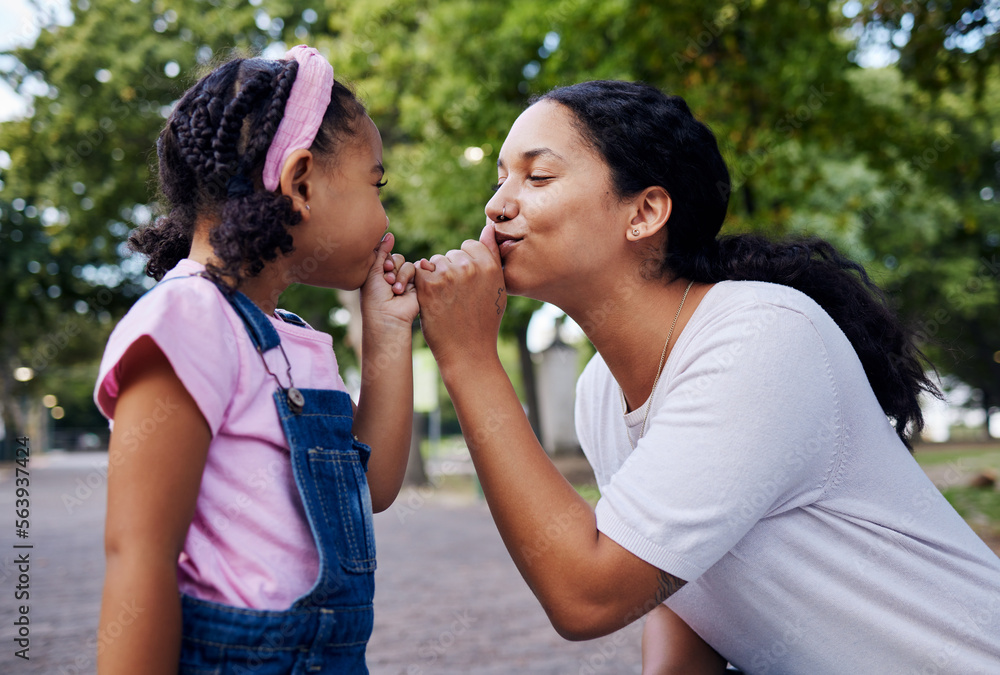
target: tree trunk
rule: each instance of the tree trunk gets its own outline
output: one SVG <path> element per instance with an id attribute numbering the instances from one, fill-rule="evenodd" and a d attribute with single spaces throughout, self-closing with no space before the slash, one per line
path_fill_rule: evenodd
<path id="1" fill-rule="evenodd" d="M 518 345 L 520 366 L 529 422 L 537 438 L 541 440 L 541 428 L 538 403 L 537 389 L 533 363 L 527 343 L 527 324 L 516 329 L 516 336 Z"/>
<path id="2" fill-rule="evenodd" d="M 403 481 L 403 486 L 419 486 L 426 485 L 428 481 L 422 456 L 420 452 L 421 441 L 426 437 L 427 413 L 413 412 L 413 426 L 408 460 Z"/>

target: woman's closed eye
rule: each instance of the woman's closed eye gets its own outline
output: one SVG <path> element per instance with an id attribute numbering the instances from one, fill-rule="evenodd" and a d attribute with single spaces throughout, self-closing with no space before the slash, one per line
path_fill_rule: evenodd
<path id="1" fill-rule="evenodd" d="M 382 188 L 384 188 L 387 184 L 387 179 L 383 179 L 376 183 L 375 186 L 379 191 L 380 193 Z"/>

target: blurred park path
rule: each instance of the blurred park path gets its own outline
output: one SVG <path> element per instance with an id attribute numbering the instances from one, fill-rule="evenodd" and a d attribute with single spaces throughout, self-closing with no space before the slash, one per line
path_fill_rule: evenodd
<path id="1" fill-rule="evenodd" d="M 391 509 L 375 517 L 378 558 L 375 605 L 375 628 L 367 656 L 372 675 L 490 674 L 640 673 L 640 622 L 601 640 L 571 644 L 558 636 L 510 560 L 484 503 L 473 494 L 427 489 L 404 491 Z M 71 675 L 95 673 L 95 641 L 104 568 L 103 551 L 103 522 L 106 505 L 106 453 L 51 453 L 30 458 L 31 496 L 30 537 L 15 540 L 12 521 L 0 531 L 0 673 L 7 675 Z M 14 657 L 15 586 L 18 576 L 12 545 L 30 542 L 30 662 Z M 12 515 L 14 508 L 13 470 L 0 467 L 0 513 Z"/>
<path id="2" fill-rule="evenodd" d="M 375 601 L 375 629 L 367 652 L 371 675 L 496 675 L 519 673 L 544 675 L 640 673 L 641 621 L 600 640 L 574 643 L 560 639 L 508 556 L 484 502 L 466 483 L 464 488 L 406 488 L 389 510 L 375 516 L 378 561 Z M 28 540 L 14 539 L 13 522 L 0 530 L 0 674 L 78 675 L 95 673 L 95 640 L 103 575 L 103 522 L 106 505 L 106 453 L 51 453 L 30 459 L 31 518 Z M 14 658 L 15 585 L 18 577 L 12 545 L 30 542 L 30 662 Z M 926 467 L 941 487 L 964 480 L 974 460 Z M 0 513 L 14 513 L 13 469 L 0 467 Z M 560 461 L 560 468 L 575 482 L 585 482 L 588 473 L 582 459 Z M 460 455 L 439 462 L 456 480 L 472 468 Z M 451 484 L 432 470 L 432 480 L 439 485 Z M 1000 540 L 984 538 L 1000 552 Z"/>

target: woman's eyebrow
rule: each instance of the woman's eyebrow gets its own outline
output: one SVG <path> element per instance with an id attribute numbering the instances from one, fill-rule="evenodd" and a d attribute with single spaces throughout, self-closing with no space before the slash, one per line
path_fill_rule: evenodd
<path id="1" fill-rule="evenodd" d="M 522 152 L 520 156 L 522 161 L 533 159 L 542 156 L 548 156 L 560 160 L 565 161 L 565 159 L 562 155 L 547 147 L 541 147 Z M 503 160 L 498 158 L 497 165 L 498 168 L 503 168 L 504 166 Z"/>

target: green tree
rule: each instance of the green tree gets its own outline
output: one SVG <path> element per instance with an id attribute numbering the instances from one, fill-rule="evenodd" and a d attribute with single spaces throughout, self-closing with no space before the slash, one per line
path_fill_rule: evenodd
<path id="1" fill-rule="evenodd" d="M 102 307 L 114 317 L 143 290 L 139 260 L 125 257 L 120 246 L 128 230 L 158 214 L 150 173 L 153 141 L 173 100 L 205 69 L 237 48 L 254 53 L 277 41 L 314 44 L 330 56 L 338 76 L 353 81 L 383 133 L 389 180 L 386 204 L 401 249 L 413 258 L 442 252 L 479 233 L 502 138 L 529 98 L 559 84 L 602 78 L 641 79 L 682 96 L 715 130 L 734 177 L 727 232 L 808 233 L 823 235 L 866 264 L 921 331 L 940 366 L 981 390 L 987 406 L 998 399 L 997 251 L 1000 235 L 997 216 L 998 80 L 994 54 L 999 17 L 995 0 L 958 5 L 926 2 L 876 3 L 757 0 L 715 0 L 681 5 L 632 0 L 477 3 L 466 0 L 329 0 L 318 4 L 286 0 L 152 1 L 76 0 L 73 24 L 43 32 L 35 46 L 13 51 L 16 66 L 5 75 L 17 87 L 46 84 L 30 118 L 0 125 L 0 144 L 10 155 L 9 167 L 0 169 L 0 234 L 23 231 L 16 257 L 2 273 L 17 310 L 4 309 L 3 326 L 59 321 L 93 305 L 94 294 L 109 288 L 115 300 Z M 294 304 L 326 329 L 330 295 L 296 288 Z M 535 303 L 512 304 L 503 331 L 522 344 Z M 31 357 L 24 333 L 4 333 L 1 360 L 10 366 Z M 44 266 L 57 259 L 62 295 L 41 301 L 52 282 L 23 269 L 33 260 Z M 870 70 L 858 65 L 881 53 L 898 64 Z"/>

